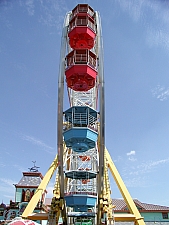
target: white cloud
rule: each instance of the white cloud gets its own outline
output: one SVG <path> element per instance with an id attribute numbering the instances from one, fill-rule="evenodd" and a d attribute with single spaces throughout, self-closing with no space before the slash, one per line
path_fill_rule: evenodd
<path id="1" fill-rule="evenodd" d="M 136 0 L 138 1 L 130 0 L 126 1 L 116 0 L 119 4 L 122 10 L 126 11 L 135 22 L 141 22 L 144 24 L 146 31 L 146 41 L 147 43 L 150 47 L 155 46 L 160 46 L 164 48 L 165 49 L 169 50 L 169 31 L 168 27 L 169 21 L 169 13 L 168 6 L 165 5 L 165 2 L 158 1 L 144 0 Z"/>
<path id="2" fill-rule="evenodd" d="M 149 167 L 151 167 L 149 168 L 157 166 L 161 164 L 168 163 L 169 161 L 169 157 L 168 159 L 164 159 L 152 162 L 149 163 Z"/>
<path id="3" fill-rule="evenodd" d="M 128 160 L 133 162 L 137 160 L 134 156 L 135 156 L 136 152 L 133 150 L 129 152 L 126 154 L 128 156 Z"/>
<path id="4" fill-rule="evenodd" d="M 27 10 L 29 16 L 32 16 L 37 15 L 38 21 L 44 25 L 52 27 L 54 26 L 60 32 L 62 28 L 64 17 L 67 12 L 69 10 L 67 7 L 67 2 L 64 0 L 28 0 L 22 1 L 24 0 L 19 0 L 19 5 L 25 9 Z"/>
<path id="5" fill-rule="evenodd" d="M 150 185 L 148 181 L 148 174 L 152 173 L 155 168 L 156 170 L 160 166 L 166 163 L 169 163 L 169 158 L 165 159 L 161 159 L 156 161 L 150 161 L 144 162 L 140 164 L 126 164 L 128 165 L 124 168 L 123 169 L 122 174 L 124 182 L 128 187 L 145 187 Z"/>
<path id="6" fill-rule="evenodd" d="M 13 166 L 19 170 L 21 172 L 25 171 L 25 168 L 21 167 L 20 165 L 14 164 Z"/>
<path id="7" fill-rule="evenodd" d="M 139 177 L 141 176 L 137 177 L 139 176 L 135 176 L 135 177 L 130 178 L 132 177 L 130 177 L 126 179 L 125 180 L 124 182 L 127 187 L 146 187 L 147 186 L 146 182 L 147 184 L 146 180 L 147 182 L 147 178 L 143 176 Z"/>
<path id="8" fill-rule="evenodd" d="M 15 187 L 13 185 L 17 183 L 16 181 L 9 179 L 4 178 L 0 178 L 1 183 L 2 181 L 1 185 L 3 183 L 9 186 Z"/>
<path id="9" fill-rule="evenodd" d="M 28 14 L 31 16 L 33 16 L 35 12 L 34 7 L 34 0 L 26 0 L 25 4 L 27 8 Z"/>
<path id="10" fill-rule="evenodd" d="M 13 184 L 17 182 L 8 179 L 2 178 L 0 178 L 1 185 L 0 186 L 1 197 L 2 199 L 1 198 L 2 202 L 4 200 L 9 203 L 10 200 L 14 200 L 15 194 L 15 189 Z"/>
<path id="11" fill-rule="evenodd" d="M 155 168 L 158 166 L 169 162 L 169 158 L 165 159 L 163 159 L 155 161 L 151 161 L 145 162 L 141 164 L 136 166 L 137 167 L 133 167 L 133 171 L 132 171 L 128 174 L 133 175 L 139 175 L 147 173 L 149 173 Z"/>
<path id="12" fill-rule="evenodd" d="M 64 17 L 67 12 L 69 9 L 67 8 L 67 4 L 64 0 L 60 1 L 52 0 L 44 1 L 46 0 L 40 0 L 41 15 L 39 19 L 39 22 L 43 24 L 51 27 L 52 26 L 56 27 L 57 31 L 58 29 L 60 32 L 63 24 Z"/>
<path id="13" fill-rule="evenodd" d="M 21 136 L 23 140 L 27 141 L 33 144 L 43 148 L 46 152 L 53 154 L 55 153 L 55 148 L 45 144 L 43 141 L 32 136 L 22 134 Z"/>
<path id="14" fill-rule="evenodd" d="M 133 162 L 138 160 L 134 157 L 129 157 L 128 159 Z"/>
<path id="15" fill-rule="evenodd" d="M 143 15 L 143 10 L 142 10 L 144 6 L 145 5 L 144 0 L 132 1 L 134 0 L 123 1 L 117 0 L 119 3 L 121 8 L 125 11 L 127 11 L 134 21 L 138 21 Z"/>
<path id="16" fill-rule="evenodd" d="M 128 151 L 127 156 L 134 155 L 135 155 L 135 150 L 134 152 L 133 150 L 129 152 Z"/>
<path id="17" fill-rule="evenodd" d="M 169 87 L 165 87 L 160 85 L 156 85 L 158 86 L 156 87 L 151 90 L 153 97 L 156 97 L 158 100 L 163 101 L 167 100 L 169 97 Z"/>
<path id="18" fill-rule="evenodd" d="M 151 46 L 162 46 L 163 46 L 163 47 L 168 49 L 169 51 L 169 33 L 165 28 L 161 29 L 161 27 L 158 29 L 154 29 L 152 26 L 151 29 L 150 27 L 148 31 L 147 29 L 147 42 L 151 48 Z"/>
<path id="19" fill-rule="evenodd" d="M 18 139 L 18 137 L 25 141 L 27 141 L 34 145 L 41 147 L 44 151 L 48 152 L 48 153 L 56 155 L 56 148 L 49 145 L 48 145 L 41 140 L 37 138 L 30 135 L 28 135 L 19 131 L 12 129 L 11 130 L 9 126 L 7 125 L 9 124 L 1 124 L 4 125 L 6 130 L 8 130 L 6 131 L 11 133 L 9 134 L 14 134 Z M 11 157 L 15 157 L 12 154 L 5 149 L 4 152 L 6 154 Z"/>
<path id="20" fill-rule="evenodd" d="M 120 156 L 118 156 L 117 159 L 112 160 L 115 162 L 119 162 L 122 161 L 122 157 Z"/>

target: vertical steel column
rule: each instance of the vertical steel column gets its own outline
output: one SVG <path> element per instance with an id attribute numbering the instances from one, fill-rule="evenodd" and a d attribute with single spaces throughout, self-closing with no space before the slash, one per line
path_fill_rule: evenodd
<path id="1" fill-rule="evenodd" d="M 62 212 L 63 224 L 66 225 L 67 225 L 67 221 L 66 210 L 64 199 L 64 182 L 63 163 L 63 137 L 62 133 L 63 129 L 63 106 L 64 90 L 64 86 L 65 66 L 65 56 L 66 52 L 67 36 L 70 13 L 67 13 L 67 14 L 64 21 L 62 32 L 61 46 L 60 57 L 60 64 L 58 82 L 58 109 L 57 116 L 58 114 L 57 121 L 57 138 L 58 158 L 58 165 L 59 173 L 60 193 L 60 197 L 63 201 L 63 208 Z"/>
<path id="2" fill-rule="evenodd" d="M 100 132 L 99 155 L 99 175 L 98 179 L 99 183 L 98 188 L 98 207 L 97 220 L 97 224 L 100 225 L 101 223 L 101 208 L 102 210 L 101 203 L 103 198 L 103 194 L 104 170 L 104 160 L 105 140 L 105 109 L 104 90 L 104 79 L 103 60 L 103 47 L 102 36 L 101 21 L 100 16 L 98 12 L 96 12 L 96 16 L 97 32 L 97 47 L 99 60 L 98 65 L 99 85 L 99 98 L 100 118 Z"/>

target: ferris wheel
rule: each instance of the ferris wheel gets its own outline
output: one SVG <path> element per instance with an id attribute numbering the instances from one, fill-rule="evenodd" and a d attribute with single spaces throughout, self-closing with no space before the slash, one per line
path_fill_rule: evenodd
<path id="1" fill-rule="evenodd" d="M 57 138 L 57 145 L 58 153 L 49 168 L 41 183 L 26 208 L 22 215 L 23 218 L 28 218 L 36 220 L 47 220 L 49 225 L 55 225 L 59 224 L 59 217 L 62 221 L 62 224 L 89 225 L 114 224 L 114 221 L 133 221 L 138 225 L 145 225 L 144 221 L 134 203 L 105 146 L 105 116 L 104 83 L 103 56 L 103 48 L 101 22 L 99 12 L 95 11 L 87 4 L 78 4 L 74 9 L 66 14 L 64 22 L 61 41 L 60 64 L 58 83 Z M 122 215 L 113 215 L 113 207 L 115 207 L 112 202 L 108 170 L 109 169 L 132 215 L 127 217 Z M 49 182 L 55 171 L 57 171 L 50 209 L 42 213 L 32 213 L 39 201 L 43 203 L 45 190 Z"/>
<path id="2" fill-rule="evenodd" d="M 103 64 L 103 51 L 100 20 L 99 13 L 94 11 L 88 4 L 79 4 L 69 13 L 66 16 L 64 24 L 65 30 L 63 31 L 61 51 L 61 60 L 58 88 L 58 150 L 60 186 L 60 198 L 63 199 L 65 206 L 63 210 L 63 218 L 70 217 L 69 220 L 74 222 L 83 220 L 91 221 L 91 224 L 96 224 L 96 206 L 100 200 L 103 186 L 104 166 L 104 87 Z M 63 110 L 64 100 L 63 96 L 64 86 L 64 80 L 66 80 L 67 96 L 69 100 L 69 109 Z M 100 220 L 99 215 L 97 220 Z"/>

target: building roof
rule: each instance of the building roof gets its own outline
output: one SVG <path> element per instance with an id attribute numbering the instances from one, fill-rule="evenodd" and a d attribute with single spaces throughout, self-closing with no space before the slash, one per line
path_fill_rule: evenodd
<path id="1" fill-rule="evenodd" d="M 143 203 L 136 199 L 133 199 L 134 202 L 139 210 L 140 211 L 168 211 L 169 213 L 169 207 L 165 206 L 156 205 L 152 204 Z M 128 209 L 127 205 L 123 199 L 112 199 L 113 205 L 117 206 L 114 209 L 115 212 L 119 212 L 122 211 L 120 212 L 128 211 Z"/>
<path id="2" fill-rule="evenodd" d="M 1 210 L 2 208 L 5 209 L 6 209 L 6 205 L 2 202 L 0 205 Z"/>
<path id="3" fill-rule="evenodd" d="M 38 187 L 40 185 L 41 181 L 43 178 L 42 174 L 39 172 L 23 172 L 23 177 L 21 179 L 18 183 L 19 184 L 15 184 L 15 187 Z"/>

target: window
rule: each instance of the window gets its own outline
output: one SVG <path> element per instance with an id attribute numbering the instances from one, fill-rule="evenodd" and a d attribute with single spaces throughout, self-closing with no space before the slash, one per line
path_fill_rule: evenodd
<path id="1" fill-rule="evenodd" d="M 168 213 L 162 213 L 163 220 L 164 219 L 168 219 Z"/>
<path id="2" fill-rule="evenodd" d="M 25 193 L 25 197 L 24 201 L 29 202 L 31 197 L 30 190 L 28 188 Z"/>
<path id="3" fill-rule="evenodd" d="M 3 216 L 4 210 L 0 210 L 0 216 Z"/>

